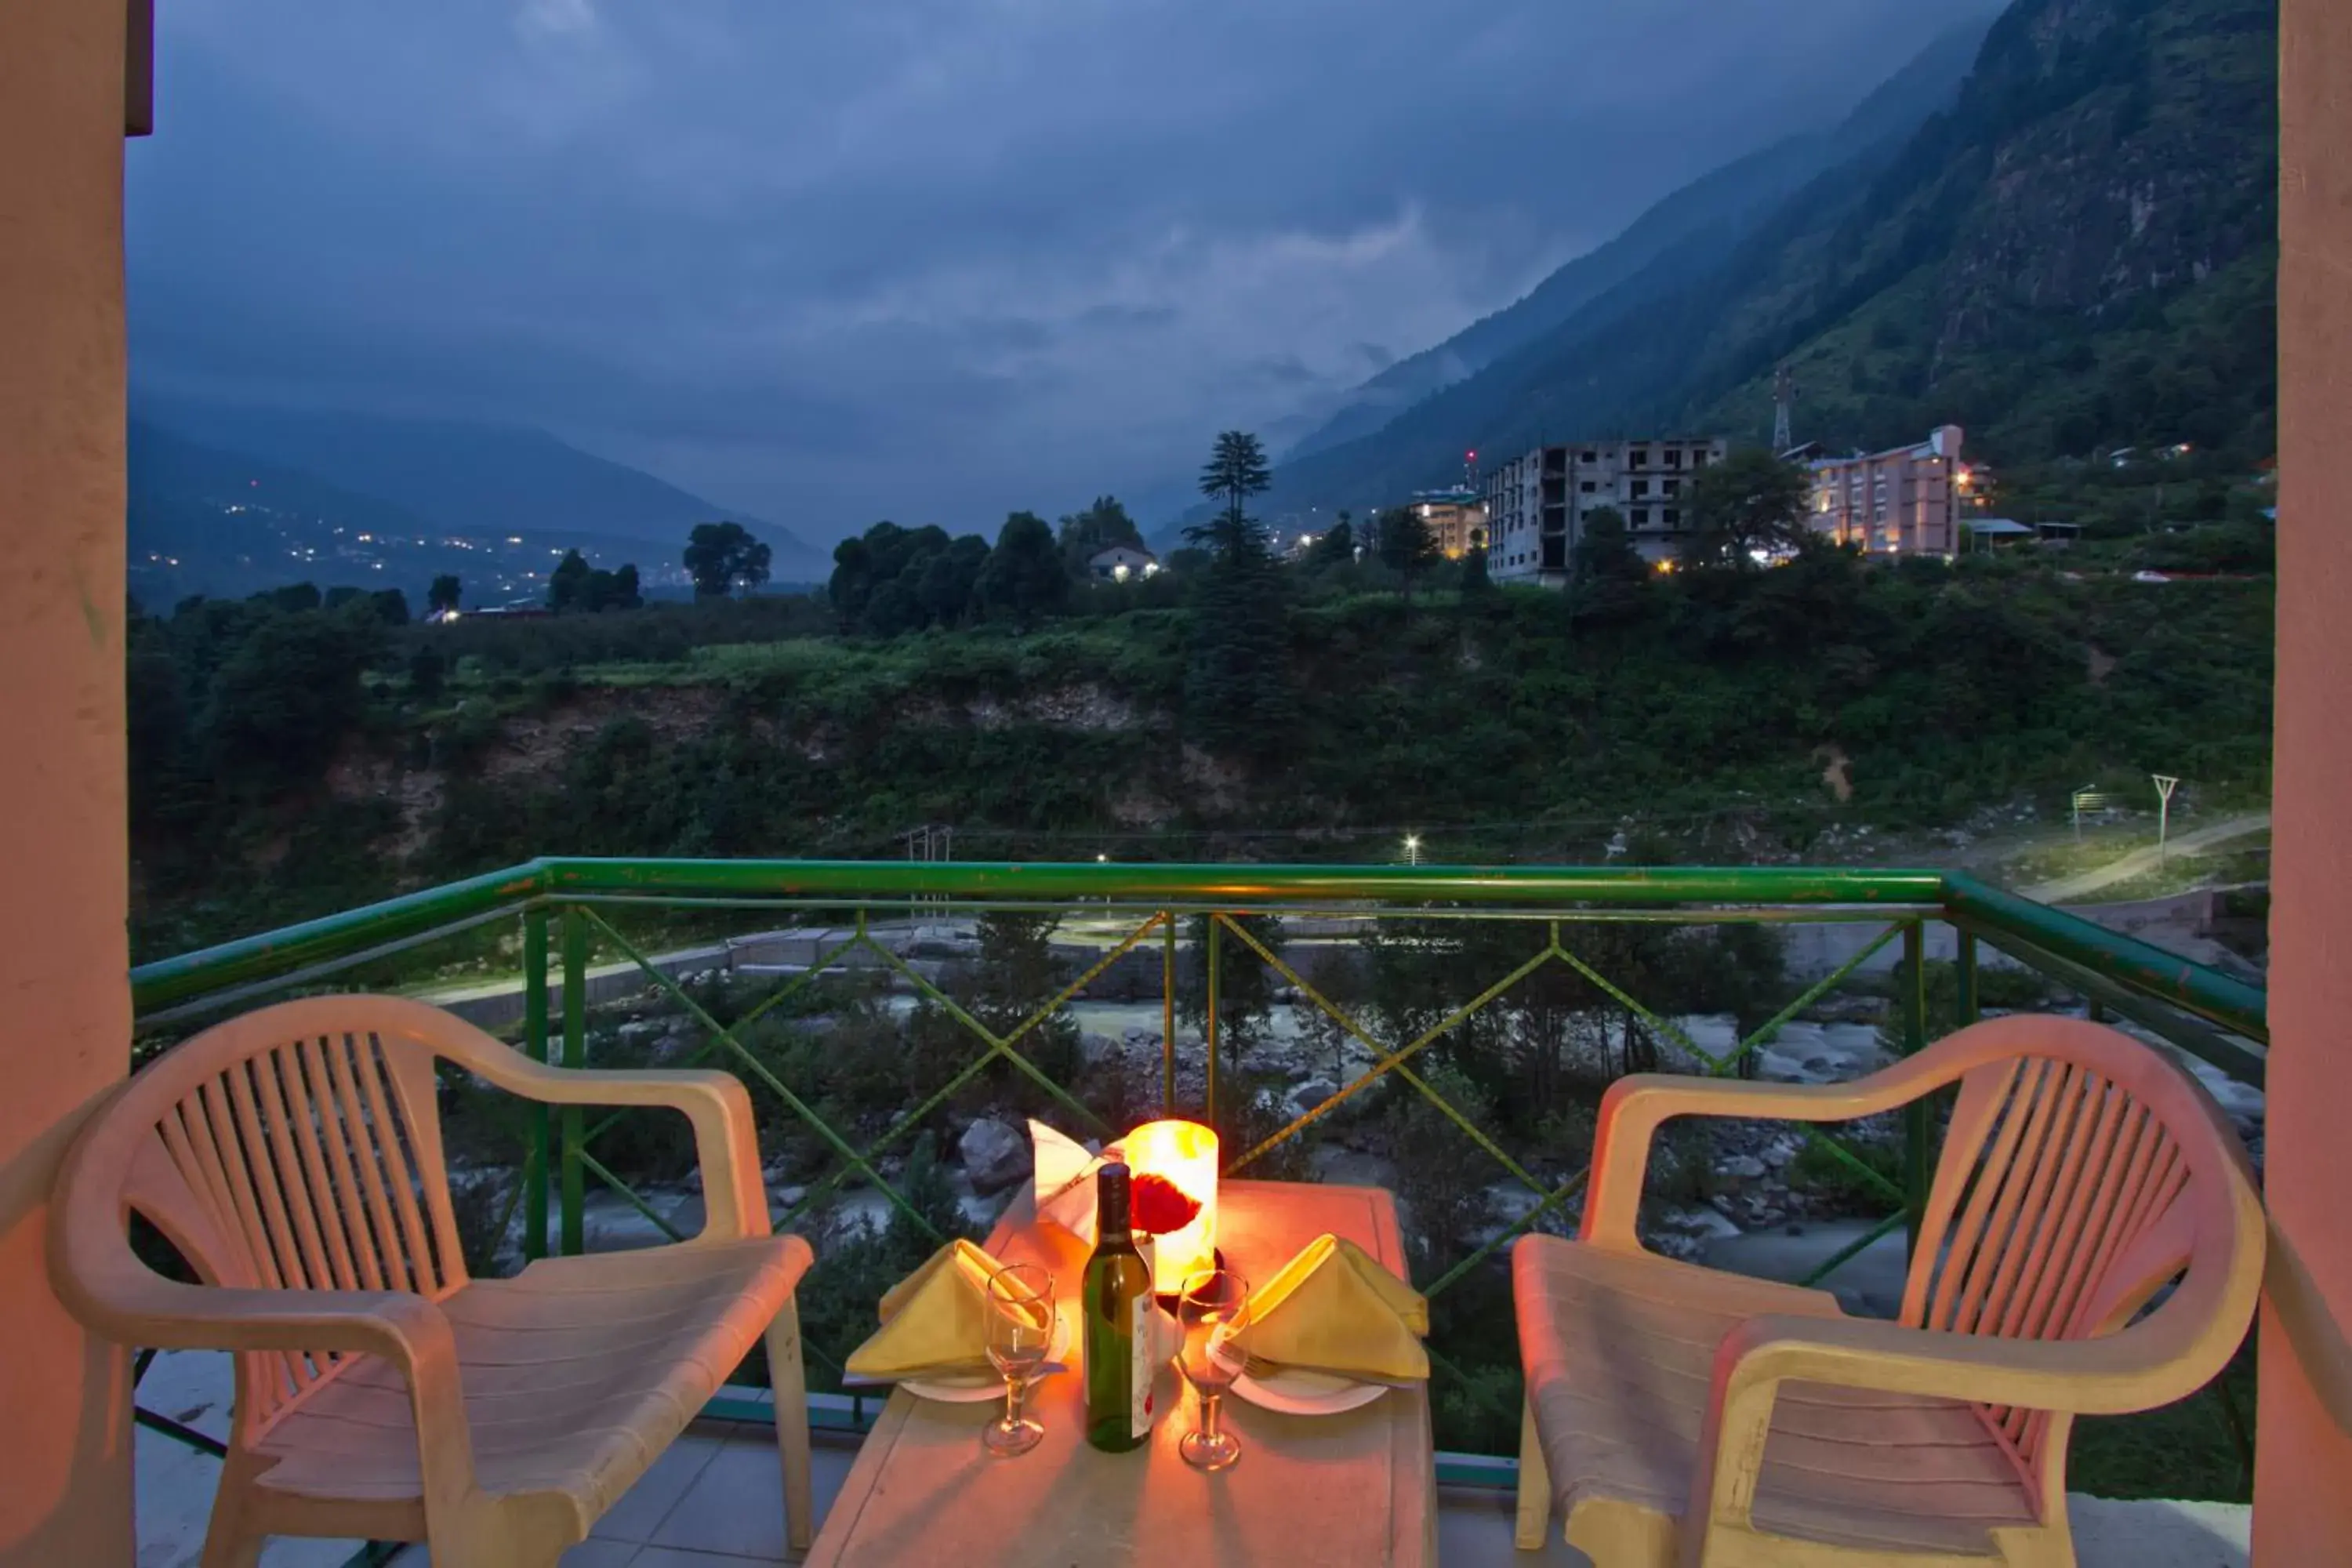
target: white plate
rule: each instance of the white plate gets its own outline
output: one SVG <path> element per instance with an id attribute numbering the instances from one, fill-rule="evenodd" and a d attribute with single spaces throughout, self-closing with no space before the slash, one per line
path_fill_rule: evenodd
<path id="1" fill-rule="evenodd" d="M 969 1404 L 1004 1400 L 1006 1386 L 1003 1378 L 992 1373 L 904 1381 L 898 1384 L 917 1396 L 940 1403 Z M 1065 1363 L 1073 1336 L 1069 1313 L 1057 1310 L 1054 1332 L 1045 1359 L 1049 1363 Z"/>
<path id="2" fill-rule="evenodd" d="M 1232 1385 L 1232 1393 L 1255 1405 L 1276 1412 L 1304 1415 L 1329 1415 L 1357 1409 L 1375 1401 L 1389 1389 L 1387 1384 L 1360 1382 L 1324 1373 L 1297 1369 L 1287 1369 L 1261 1378 L 1244 1373 Z"/>

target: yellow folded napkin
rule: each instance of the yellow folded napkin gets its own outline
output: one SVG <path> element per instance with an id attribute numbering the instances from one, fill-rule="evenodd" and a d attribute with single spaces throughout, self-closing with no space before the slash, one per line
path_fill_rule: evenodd
<path id="1" fill-rule="evenodd" d="M 886 1293 L 879 1302 L 880 1329 L 851 1354 L 844 1369 L 847 1378 L 862 1382 L 890 1382 L 910 1378 L 988 1371 L 987 1285 L 1000 1266 L 990 1253 L 961 1238 L 942 1247 L 918 1269 Z"/>
<path id="2" fill-rule="evenodd" d="M 1429 1375 L 1429 1361 L 1420 1340 L 1429 1330 L 1426 1300 L 1355 1244 L 1328 1233 L 1309 1244 L 1251 1297 L 1244 1332 L 1250 1362 L 1387 1382 L 1424 1381 Z"/>

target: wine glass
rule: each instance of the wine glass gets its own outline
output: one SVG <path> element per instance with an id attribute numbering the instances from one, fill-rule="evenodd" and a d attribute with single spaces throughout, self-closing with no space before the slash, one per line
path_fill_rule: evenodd
<path id="1" fill-rule="evenodd" d="M 1022 1405 L 1028 1379 L 1047 1357 L 1055 1320 L 1053 1277 L 1047 1270 L 1034 1263 L 1003 1266 L 991 1276 L 986 1288 L 989 1359 L 1006 1381 L 1007 1401 L 1003 1417 L 983 1430 L 983 1447 L 992 1455 L 1010 1458 L 1034 1448 L 1044 1434 L 1042 1424 L 1023 1415 Z"/>
<path id="2" fill-rule="evenodd" d="M 1181 1439 L 1180 1452 L 1186 1462 L 1202 1470 L 1217 1471 L 1236 1463 L 1241 1456 L 1240 1443 L 1218 1424 L 1222 1397 L 1246 1364 L 1244 1340 L 1248 1324 L 1248 1283 L 1232 1268 L 1208 1268 L 1189 1273 L 1182 1279 L 1177 1306 L 1184 1340 L 1179 1360 L 1182 1374 L 1200 1398 L 1202 1426 Z"/>

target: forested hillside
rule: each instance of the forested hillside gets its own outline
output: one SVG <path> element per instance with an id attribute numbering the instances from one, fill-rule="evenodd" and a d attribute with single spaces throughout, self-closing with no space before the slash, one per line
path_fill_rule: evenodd
<path id="1" fill-rule="evenodd" d="M 1687 859 L 1801 854 L 1828 826 L 1958 824 L 1989 804 L 2037 803 L 2055 814 L 2071 788 L 2162 767 L 2213 795 L 2266 793 L 2271 676 L 2268 576 L 2145 585 L 2121 574 L 2071 577 L 2020 558 L 1877 569 L 1829 551 L 1775 572 L 1597 576 L 1574 595 L 1487 589 L 1402 598 L 1350 590 L 1349 568 L 1266 627 L 1282 722 L 1221 740 L 1232 710 L 1188 687 L 1188 655 L 1208 606 L 1132 610 L 1108 593 L 1027 636 L 1008 622 L 867 641 L 835 637 L 832 613 L 808 601 L 679 606 L 541 622 L 388 628 L 353 605 L 206 605 L 133 626 L 131 715 L 143 956 L 545 853 L 756 856 L 889 855 L 910 826 L 954 822 L 961 853 L 995 857 L 1361 858 L 1367 831 L 1410 824 L 1454 858 L 1597 859 L 1621 830 L 1665 832 Z"/>

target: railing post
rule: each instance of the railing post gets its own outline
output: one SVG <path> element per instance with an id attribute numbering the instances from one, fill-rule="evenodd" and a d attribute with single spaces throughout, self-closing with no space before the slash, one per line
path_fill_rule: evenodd
<path id="1" fill-rule="evenodd" d="M 1162 1115 L 1172 1118 L 1177 1112 L 1177 1083 L 1175 1043 L 1177 969 L 1177 919 L 1172 910 L 1164 913 L 1163 947 L 1163 1047 L 1162 1056 L 1163 1096 Z"/>
<path id="2" fill-rule="evenodd" d="M 1205 961 L 1206 1005 L 1204 1033 L 1206 1050 L 1203 1121 L 1214 1126 L 1217 1107 L 1218 1058 L 1220 1037 L 1220 976 L 1222 919 L 1213 912 L 1208 918 Z"/>
<path id="3" fill-rule="evenodd" d="M 1977 938 L 1972 931 L 1958 930 L 1957 934 L 1957 987 L 1956 1008 L 1958 1025 L 1964 1027 L 1980 1021 L 1980 1005 L 1978 971 L 1979 952 Z"/>
<path id="4" fill-rule="evenodd" d="M 563 910 L 562 940 L 562 1067 L 576 1069 L 585 1067 L 585 988 L 588 934 L 585 918 L 576 906 Z M 574 1104 L 562 1110 L 561 1220 L 561 1251 L 567 1256 L 584 1253 L 583 1170 L 581 1162 L 584 1130 L 583 1109 Z"/>
<path id="5" fill-rule="evenodd" d="M 1904 1110 L 1904 1181 L 1906 1235 L 1906 1259 L 1916 1245 L 1924 1220 L 1928 1187 L 1929 1099 L 1923 1097 L 1913 1100 Z M 1922 1050 L 1927 1043 L 1927 1008 L 1923 921 L 1915 918 L 1905 926 L 1899 976 L 1902 1055 L 1907 1057 Z"/>
<path id="6" fill-rule="evenodd" d="M 550 1062 L 547 910 L 536 905 L 524 911 L 522 941 L 525 1014 L 524 1053 L 541 1063 Z M 549 1106 L 534 1103 L 527 1109 L 523 1249 L 526 1260 L 537 1260 L 547 1254 L 551 1131 L 551 1120 Z"/>

